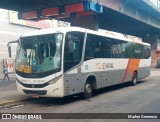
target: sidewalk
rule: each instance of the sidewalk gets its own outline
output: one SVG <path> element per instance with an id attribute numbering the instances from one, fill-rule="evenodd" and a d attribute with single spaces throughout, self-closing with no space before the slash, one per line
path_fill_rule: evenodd
<path id="1" fill-rule="evenodd" d="M 6 77 L 6 80 L 3 80 L 4 76 L 4 74 L 0 74 L 0 105 L 14 102 L 22 100 L 29 98 L 28 96 L 19 94 L 16 87 L 15 76 L 14 74 L 9 74 L 9 76 L 10 80 L 8 81 Z"/>
<path id="2" fill-rule="evenodd" d="M 10 81 L 5 80 L 7 81 L 1 80 L 3 79 L 3 75 L 0 75 L 0 105 L 9 103 L 25 99 L 30 98 L 30 96 L 23 95 L 19 94 L 16 88 L 15 77 L 15 75 L 10 75 L 9 78 L 10 76 Z M 156 76 L 160 76 L 160 69 L 153 69 L 152 67 L 151 72 L 150 78 L 151 77 Z"/>
<path id="3" fill-rule="evenodd" d="M 8 74 L 9 78 L 13 80 L 14 79 L 15 81 L 15 74 L 9 74 L 9 76 Z M 4 74 L 0 74 L 0 81 L 4 79 Z M 7 78 L 6 77 L 6 79 L 7 79 Z"/>
<path id="4" fill-rule="evenodd" d="M 156 76 L 160 76 L 160 67 L 159 69 L 157 68 L 151 68 L 151 72 L 150 77 Z"/>

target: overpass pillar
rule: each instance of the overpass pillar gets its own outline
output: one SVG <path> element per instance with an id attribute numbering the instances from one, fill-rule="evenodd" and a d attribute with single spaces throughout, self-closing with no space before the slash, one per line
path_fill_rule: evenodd
<path id="1" fill-rule="evenodd" d="M 151 67 L 155 67 L 153 68 L 157 67 L 160 68 L 160 35 L 148 35 L 145 37 L 143 37 L 143 41 L 151 44 Z"/>

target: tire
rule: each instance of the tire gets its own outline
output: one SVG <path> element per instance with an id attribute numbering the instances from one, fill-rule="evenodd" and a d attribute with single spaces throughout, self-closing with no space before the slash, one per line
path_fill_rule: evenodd
<path id="1" fill-rule="evenodd" d="M 83 91 L 82 97 L 85 99 L 91 98 L 93 94 L 93 84 L 91 82 L 87 81 L 85 84 L 84 89 L 84 93 Z"/>
<path id="2" fill-rule="evenodd" d="M 131 83 L 131 86 L 135 86 L 137 83 L 137 79 L 138 77 L 137 72 L 134 72 Z"/>

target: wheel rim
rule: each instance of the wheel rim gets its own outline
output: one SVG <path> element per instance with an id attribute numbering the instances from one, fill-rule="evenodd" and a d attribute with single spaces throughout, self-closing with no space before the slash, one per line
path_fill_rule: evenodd
<path id="1" fill-rule="evenodd" d="M 91 85 L 90 84 L 86 84 L 85 89 L 87 94 L 90 94 L 91 92 Z"/>

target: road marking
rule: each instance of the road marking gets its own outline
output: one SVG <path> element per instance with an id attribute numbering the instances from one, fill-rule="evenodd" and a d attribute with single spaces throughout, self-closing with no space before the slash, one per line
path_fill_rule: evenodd
<path id="1" fill-rule="evenodd" d="M 21 105 L 12 106 L 11 108 L 16 108 L 24 106 L 24 105 L 21 104 Z"/>
<path id="2" fill-rule="evenodd" d="M 31 98 L 25 98 L 23 99 L 11 100 L 3 102 L 0 102 L 0 105 L 7 104 L 8 104 L 21 101 L 26 100 Z"/>

